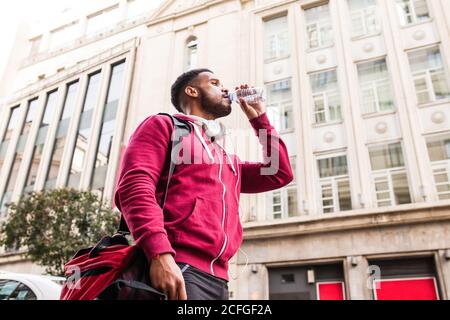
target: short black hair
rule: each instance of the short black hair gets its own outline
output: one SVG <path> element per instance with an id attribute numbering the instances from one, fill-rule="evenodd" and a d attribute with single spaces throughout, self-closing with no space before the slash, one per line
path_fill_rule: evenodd
<path id="1" fill-rule="evenodd" d="M 180 102 L 180 97 L 186 86 L 188 86 L 200 73 L 207 72 L 214 73 L 210 70 L 205 68 L 195 69 L 186 72 L 179 76 L 173 84 L 171 88 L 171 101 L 174 106 L 179 112 L 183 113 L 185 112 L 181 109 Z"/>

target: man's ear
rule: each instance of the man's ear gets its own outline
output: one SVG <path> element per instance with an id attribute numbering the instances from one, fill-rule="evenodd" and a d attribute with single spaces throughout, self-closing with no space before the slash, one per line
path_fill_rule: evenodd
<path id="1" fill-rule="evenodd" d="M 195 88 L 191 86 L 187 86 L 184 91 L 186 95 L 190 97 L 197 98 L 199 95 L 198 90 Z"/>

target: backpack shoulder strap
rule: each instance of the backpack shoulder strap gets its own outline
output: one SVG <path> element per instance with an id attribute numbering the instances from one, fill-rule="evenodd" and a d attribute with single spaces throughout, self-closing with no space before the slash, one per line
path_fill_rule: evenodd
<path id="1" fill-rule="evenodd" d="M 189 135 L 192 129 L 190 124 L 186 121 L 178 118 L 172 115 L 165 113 L 161 113 L 157 114 L 170 117 L 174 126 L 171 136 L 170 151 L 171 151 L 170 164 L 167 184 L 163 199 L 162 209 L 164 209 L 166 201 L 169 185 L 176 166 L 176 157 L 178 156 L 181 145 L 182 138 Z M 119 228 L 117 233 L 124 234 L 131 234 L 122 213 Z"/>

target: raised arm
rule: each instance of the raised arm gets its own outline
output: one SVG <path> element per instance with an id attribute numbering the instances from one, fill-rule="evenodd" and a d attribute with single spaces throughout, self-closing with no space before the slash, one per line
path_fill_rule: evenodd
<path id="1" fill-rule="evenodd" d="M 263 155 L 263 162 L 241 162 L 241 193 L 256 193 L 265 192 L 281 188 L 290 183 L 293 179 L 293 174 L 289 159 L 288 152 L 286 146 L 274 128 L 270 123 L 266 113 L 263 113 L 256 117 L 249 120 L 256 134 L 262 147 Z"/>

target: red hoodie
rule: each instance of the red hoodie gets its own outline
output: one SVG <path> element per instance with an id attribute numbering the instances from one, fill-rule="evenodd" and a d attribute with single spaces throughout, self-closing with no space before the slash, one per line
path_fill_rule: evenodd
<path id="1" fill-rule="evenodd" d="M 239 217 L 239 203 L 240 193 L 257 193 L 271 191 L 282 187 L 293 181 L 293 175 L 286 146 L 280 138 L 265 113 L 249 121 L 262 145 L 264 162 L 242 162 L 237 155 L 231 155 L 222 147 L 218 141 L 212 142 L 206 137 L 204 130 L 193 123 L 193 119 L 183 114 L 175 114 L 178 118 L 192 122 L 191 134 L 183 138 L 180 157 L 189 160 L 177 165 L 171 179 L 164 208 L 160 206 L 167 182 L 170 159 L 169 148 L 174 125 L 168 116 L 160 115 L 151 116 L 142 122 L 131 137 L 123 159 L 115 197 L 115 204 L 122 213 L 138 246 L 143 249 L 149 261 L 158 254 L 171 253 L 177 262 L 183 262 L 210 274 L 228 281 L 228 262 L 237 251 L 242 242 L 242 228 Z M 279 169 L 272 175 L 263 175 L 260 170 L 271 166 L 271 159 L 274 152 L 278 152 L 279 160 Z M 267 129 L 267 140 L 260 134 L 259 129 Z M 199 154 L 198 150 L 206 151 Z"/>

